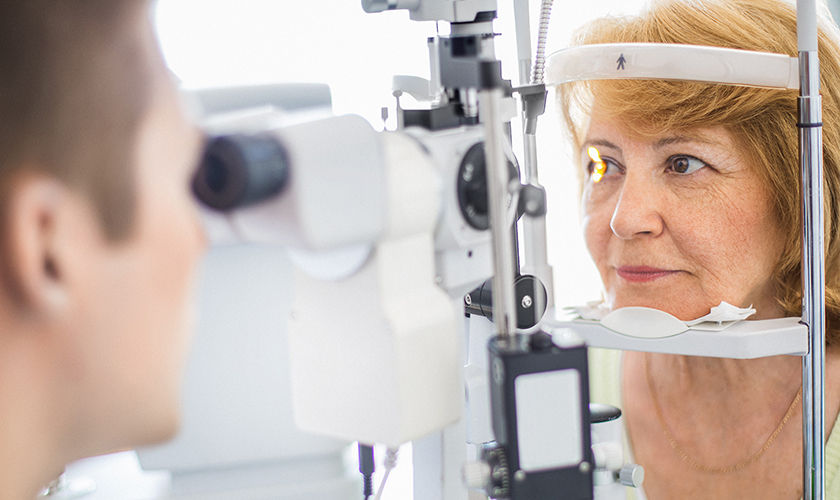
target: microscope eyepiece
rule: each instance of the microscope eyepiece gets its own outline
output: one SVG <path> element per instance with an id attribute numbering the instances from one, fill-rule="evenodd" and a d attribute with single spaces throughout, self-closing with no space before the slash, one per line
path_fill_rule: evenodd
<path id="1" fill-rule="evenodd" d="M 266 134 L 259 135 L 227 135 L 210 138 L 205 146 L 205 150 L 192 184 L 194 194 L 205 205 L 218 211 L 226 211 L 256 203 L 279 193 L 283 188 L 289 176 L 289 165 L 284 148 L 274 136 Z"/>

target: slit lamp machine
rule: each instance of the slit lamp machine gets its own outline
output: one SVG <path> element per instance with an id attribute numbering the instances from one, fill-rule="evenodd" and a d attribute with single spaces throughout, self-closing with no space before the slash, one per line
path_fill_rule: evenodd
<path id="1" fill-rule="evenodd" d="M 365 12 L 406 9 L 413 20 L 449 23 L 449 34 L 428 39 L 431 79 L 395 78 L 395 95 L 408 94 L 429 102 L 429 109 L 404 109 L 398 104 L 398 130 L 378 133 L 360 116 L 334 116 L 291 122 L 286 115 L 262 111 L 237 113 L 209 124 L 206 150 L 192 188 L 206 208 L 211 239 L 284 244 L 294 261 L 294 300 L 289 320 L 289 345 L 294 414 L 298 425 L 306 431 L 363 443 L 395 447 L 412 440 L 416 500 L 624 498 L 624 488 L 642 484 L 642 467 L 623 463 L 619 409 L 589 404 L 586 346 L 738 358 L 789 354 L 803 357 L 804 477 L 805 499 L 824 499 L 824 300 L 821 115 L 815 0 L 798 0 L 799 57 L 710 47 L 651 44 L 593 45 L 562 50 L 546 58 L 545 47 L 551 1 L 543 0 L 536 53 L 532 64 L 528 1 L 515 1 L 519 85 L 504 80 L 494 51 L 496 0 L 362 0 Z M 617 310 L 621 317 L 560 321 L 553 312 L 552 272 L 547 262 L 545 216 L 550 206 L 538 178 L 536 128 L 551 86 L 578 80 L 616 78 L 673 79 L 798 89 L 803 202 L 803 317 L 737 323 L 721 332 L 701 327 L 669 329 L 668 314 Z M 513 150 L 513 133 L 523 133 L 521 162 Z"/>

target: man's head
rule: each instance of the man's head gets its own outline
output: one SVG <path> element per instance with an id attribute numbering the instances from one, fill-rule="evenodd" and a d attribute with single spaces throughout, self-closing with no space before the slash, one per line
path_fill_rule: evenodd
<path id="1" fill-rule="evenodd" d="M 148 3 L 142 0 L 28 0 L 0 3 L 0 373 L 28 371 L 29 382 L 14 387 L 11 374 L 0 387 L 0 398 L 18 390 L 22 401 L 40 389 L 49 397 L 52 427 L 66 454 L 80 456 L 158 440 L 171 435 L 177 422 L 177 386 L 187 337 L 189 300 L 193 272 L 203 245 L 188 187 L 200 137 L 183 116 L 174 87 L 165 68 L 149 22 Z M 27 364 L 8 361 L 13 354 Z"/>
<path id="2" fill-rule="evenodd" d="M 51 1 L 37 0 L 22 2 L 5 2 L 0 9 L 0 115 L 0 186 L 5 186 L 15 172 L 24 168 L 52 175 L 88 196 L 103 219 L 103 226 L 110 238 L 117 238 L 127 233 L 133 216 L 133 174 L 129 168 L 135 135 L 151 98 L 151 68 L 156 56 L 142 43 L 139 22 L 146 14 L 147 2 L 136 0 Z"/>

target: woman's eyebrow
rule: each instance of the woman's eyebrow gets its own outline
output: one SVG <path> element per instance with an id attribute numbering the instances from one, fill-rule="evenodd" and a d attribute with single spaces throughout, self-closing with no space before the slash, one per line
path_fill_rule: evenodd
<path id="1" fill-rule="evenodd" d="M 675 135 L 661 138 L 654 142 L 653 146 L 656 150 L 672 144 L 689 143 L 698 143 L 708 145 L 720 145 L 720 142 L 698 135 Z"/>
<path id="2" fill-rule="evenodd" d="M 621 152 L 621 148 L 607 140 L 603 139 L 594 139 L 590 140 L 588 139 L 584 141 L 584 147 L 593 146 L 601 146 L 611 148 Z"/>

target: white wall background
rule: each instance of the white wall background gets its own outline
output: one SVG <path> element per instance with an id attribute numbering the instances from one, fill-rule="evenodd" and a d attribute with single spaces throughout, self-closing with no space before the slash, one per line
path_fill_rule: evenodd
<path id="1" fill-rule="evenodd" d="M 331 85 L 335 112 L 361 114 L 376 127 L 381 127 L 380 108 L 392 105 L 391 78 L 395 73 L 429 77 L 428 60 L 425 38 L 435 33 L 435 23 L 409 21 L 407 12 L 364 13 L 358 0 L 159 0 L 156 15 L 157 27 L 167 62 L 186 88 L 198 88 L 257 83 L 292 82 L 322 82 Z M 551 112 L 540 124 L 540 178 L 549 190 L 549 249 L 556 272 L 556 292 L 558 304 L 576 303 L 599 297 L 599 283 L 579 237 L 576 184 L 573 168 Z M 605 14 L 615 15 L 637 11 L 643 3 L 639 0 L 593 0 L 586 2 L 555 2 L 549 39 L 549 52 L 565 46 L 574 29 L 589 20 Z M 500 0 L 496 31 L 502 34 L 497 40 L 497 51 L 504 64 L 505 77 L 518 81 L 511 0 Z M 529 0 L 534 28 L 539 11 L 539 0 Z"/>
<path id="2" fill-rule="evenodd" d="M 364 13 L 358 0 L 158 0 L 156 23 L 165 57 L 170 67 L 186 88 L 202 88 L 257 83 L 296 82 L 322 82 L 331 85 L 335 113 L 358 113 L 381 129 L 380 108 L 391 104 L 391 75 L 406 74 L 429 77 L 428 60 L 425 39 L 435 33 L 436 24 L 411 22 L 406 12 L 390 12 L 373 15 Z M 600 286 L 594 268 L 585 252 L 578 225 L 577 185 L 574 170 L 555 121 L 550 110 L 540 126 L 540 175 L 549 192 L 549 251 L 555 271 L 555 289 L 558 305 L 578 304 L 599 296 Z M 548 52 L 564 47 L 575 28 L 596 17 L 636 12 L 642 6 L 642 0 L 592 0 L 584 2 L 555 2 Z M 498 56 L 503 60 L 505 76 L 517 83 L 512 0 L 499 0 L 499 18 L 496 23 Z M 410 473 L 405 456 L 386 492 L 385 499 L 410 498 Z M 539 10 L 539 0 L 529 0 L 534 28 Z"/>

